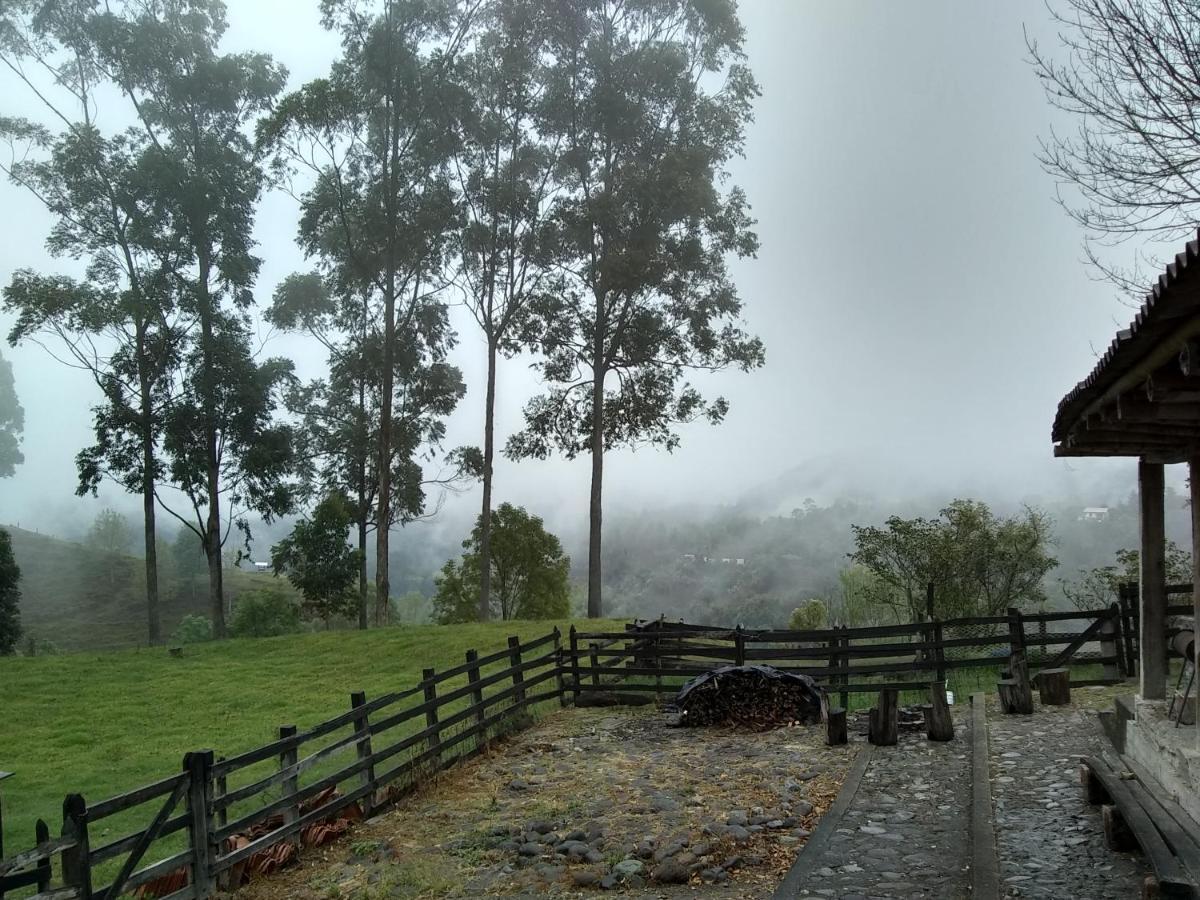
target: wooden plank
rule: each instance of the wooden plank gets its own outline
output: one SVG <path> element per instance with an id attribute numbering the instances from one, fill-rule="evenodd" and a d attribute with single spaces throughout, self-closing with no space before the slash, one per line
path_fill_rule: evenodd
<path id="1" fill-rule="evenodd" d="M 112 797 L 89 806 L 88 811 L 89 822 L 93 823 L 119 812 L 161 796 L 171 794 L 180 783 L 186 781 L 186 773 L 180 773 L 119 795 Z"/>
<path id="2" fill-rule="evenodd" d="M 127 883 L 153 841 L 157 839 L 164 824 L 173 810 L 188 790 L 189 786 L 186 780 L 179 783 L 129 853 L 113 881 L 108 888 L 98 893 L 99 900 L 120 897 L 126 888 Z M 191 858 L 191 852 L 182 855 L 186 858 Z"/>
<path id="3" fill-rule="evenodd" d="M 129 851 L 144 832 L 144 829 L 126 835 L 120 838 L 100 846 L 90 851 L 90 862 L 93 867 L 99 864 Z M 190 814 L 185 811 L 165 822 L 160 832 L 160 837 L 164 837 L 177 832 L 187 827 L 190 822 Z"/>
<path id="4" fill-rule="evenodd" d="M 1200 827 L 1167 792 L 1165 788 L 1134 760 L 1128 756 L 1122 754 L 1120 759 L 1123 766 L 1135 775 L 1146 789 L 1144 796 L 1139 798 L 1155 823 L 1193 878 L 1200 878 Z M 1156 809 L 1149 808 L 1148 803 L 1153 804 Z"/>
<path id="5" fill-rule="evenodd" d="M 1119 809 L 1160 882 L 1168 885 L 1193 889 L 1197 887 L 1167 845 L 1163 837 L 1130 788 L 1104 760 L 1096 757 L 1086 757 L 1083 762 L 1100 781 Z"/>
<path id="6" fill-rule="evenodd" d="M 0 877 L 34 864 L 43 858 L 51 856 L 76 846 L 77 842 L 74 837 L 66 836 L 41 843 L 33 848 L 0 861 Z"/>

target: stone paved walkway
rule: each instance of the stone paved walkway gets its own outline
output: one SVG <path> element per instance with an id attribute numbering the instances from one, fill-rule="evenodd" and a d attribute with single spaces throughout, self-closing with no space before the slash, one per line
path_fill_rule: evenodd
<path id="1" fill-rule="evenodd" d="M 990 755 L 997 850 L 1001 882 L 1005 897 L 1093 900 L 1138 897 L 1147 868 L 1139 856 L 1112 852 L 1104 846 L 1099 810 L 1086 804 L 1078 776 L 1078 758 L 1111 748 L 1092 710 L 1071 708 L 1049 710 L 1040 708 L 1031 716 L 1001 715 L 989 708 Z"/>
<path id="2" fill-rule="evenodd" d="M 961 704 L 953 708 L 956 719 L 956 740 L 946 743 L 928 742 L 923 731 L 902 733 L 898 746 L 876 748 L 861 784 L 839 827 L 819 856 L 814 859 L 797 896 L 841 898 L 938 898 L 944 900 L 969 896 L 971 765 L 967 706 Z"/>

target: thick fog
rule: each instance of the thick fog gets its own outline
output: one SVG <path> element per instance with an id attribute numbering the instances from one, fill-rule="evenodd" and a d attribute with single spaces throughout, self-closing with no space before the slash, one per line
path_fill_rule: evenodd
<path id="1" fill-rule="evenodd" d="M 732 410 L 723 426 L 688 425 L 676 453 L 617 451 L 608 458 L 606 493 L 609 511 L 741 503 L 768 513 L 847 495 L 943 500 L 970 493 L 1003 505 L 1049 497 L 1101 506 L 1133 489 L 1133 461 L 1056 461 L 1051 457 L 1050 424 L 1058 399 L 1080 379 L 1132 312 L 1081 263 L 1080 233 L 1055 202 L 1056 186 L 1036 162 L 1037 142 L 1057 121 L 1026 61 L 1025 32 L 1054 40 L 1043 2 L 848 3 L 748 0 L 742 6 L 751 65 L 763 88 L 745 155 L 731 170 L 752 201 L 762 251 L 732 268 L 751 329 L 766 341 L 767 366 L 749 375 L 733 372 L 696 379 L 707 393 L 728 396 Z M 26 417 L 23 468 L 0 484 L 0 522 L 67 534 L 81 531 L 104 504 L 134 512 L 138 500 L 108 486 L 99 500 L 74 498 L 74 454 L 90 440 L 90 407 L 98 394 L 85 374 L 56 363 L 41 347 L 30 344 L 1 350 L 11 362 Z M 319 27 L 317 2 L 239 0 L 230 4 L 228 48 L 264 50 L 288 66 L 292 88 L 326 72 L 338 42 Z M 495 500 L 520 502 L 567 534 L 586 526 L 588 461 L 498 462 Z M 42 246 L 51 221 L 36 201 L 4 182 L 0 282 L 6 284 L 16 268 L 73 272 L 71 261 L 51 259 Z M 284 275 L 311 267 L 294 244 L 298 209 L 291 197 L 273 192 L 261 206 L 256 231 L 264 264 L 256 290 L 261 306 Z M 461 340 L 455 354 L 470 391 L 450 421 L 447 447 L 482 442 L 483 347 L 470 321 L 456 314 Z M 520 427 L 522 404 L 540 388 L 525 359 L 503 362 L 499 378 L 498 439 Z M 301 376 L 320 375 L 325 353 L 307 342 L 262 332 L 266 353 L 294 356 Z M 11 79 L 0 78 L 4 114 L 38 114 Z M 459 522 L 476 513 L 476 492 L 448 498 L 443 515 Z"/>

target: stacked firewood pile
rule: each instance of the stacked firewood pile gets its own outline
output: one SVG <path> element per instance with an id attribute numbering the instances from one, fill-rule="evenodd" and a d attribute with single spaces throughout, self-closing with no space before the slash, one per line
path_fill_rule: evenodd
<path id="1" fill-rule="evenodd" d="M 794 724 L 816 724 L 821 720 L 822 690 L 811 678 L 760 665 L 722 667 L 694 678 L 682 687 L 675 699 L 681 725 L 696 726 L 727 724 L 759 730 Z"/>

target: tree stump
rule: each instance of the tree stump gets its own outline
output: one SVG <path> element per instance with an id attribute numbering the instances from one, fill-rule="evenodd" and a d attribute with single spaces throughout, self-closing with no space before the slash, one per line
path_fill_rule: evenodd
<path id="1" fill-rule="evenodd" d="M 877 746 L 890 746 L 898 743 L 898 692 L 894 689 L 886 689 L 880 690 L 878 706 L 870 710 L 869 720 L 868 741 Z"/>
<path id="2" fill-rule="evenodd" d="M 1023 651 L 1018 650 L 1011 653 L 1009 661 L 1009 670 L 1011 677 L 1000 680 L 997 687 L 1001 708 L 1004 713 L 1014 714 L 1031 714 L 1033 710 L 1032 690 L 1029 678 L 1027 665 Z"/>
<path id="3" fill-rule="evenodd" d="M 829 746 L 845 745 L 848 741 L 846 711 L 844 707 L 832 707 L 827 710 L 826 726 L 827 730 L 827 742 Z"/>
<path id="4" fill-rule="evenodd" d="M 1101 810 L 1103 830 L 1106 846 L 1111 850 L 1119 852 L 1129 852 L 1137 849 L 1138 845 L 1135 837 L 1126 822 L 1118 807 L 1111 805 L 1104 805 Z"/>
<path id="5" fill-rule="evenodd" d="M 930 703 L 925 708 L 925 721 L 927 738 L 932 741 L 951 741 L 955 736 L 953 723 L 947 700 L 944 680 L 930 683 Z"/>
<path id="6" fill-rule="evenodd" d="M 1051 706 L 1064 706 L 1070 704 L 1070 670 L 1066 668 L 1042 670 L 1038 676 L 1039 699 L 1042 705 Z"/>

